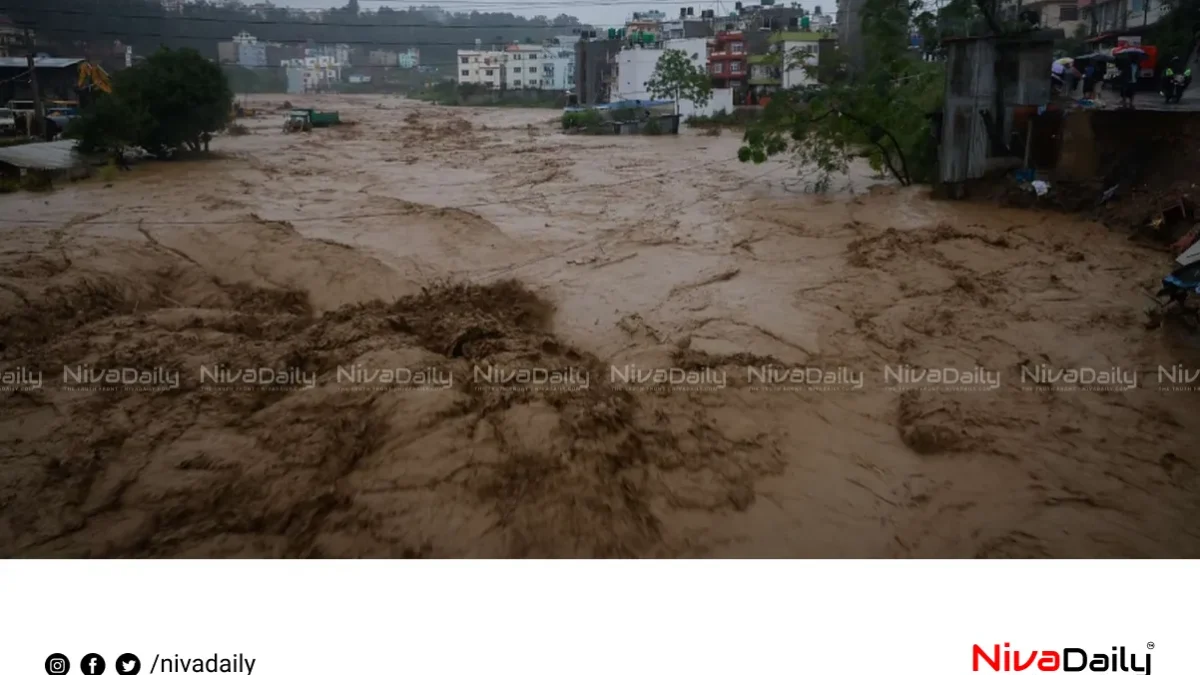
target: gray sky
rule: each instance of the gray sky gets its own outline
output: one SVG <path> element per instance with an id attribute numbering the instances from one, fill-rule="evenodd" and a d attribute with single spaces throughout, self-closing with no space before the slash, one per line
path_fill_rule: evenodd
<path id="1" fill-rule="evenodd" d="M 590 2 L 578 0 L 443 0 L 429 3 L 438 5 L 448 11 L 484 11 L 509 12 L 530 17 L 540 14 L 551 17 L 564 13 L 578 17 L 582 21 L 603 27 L 623 24 L 632 12 L 658 9 L 671 17 L 678 16 L 680 7 L 694 6 L 697 16 L 702 9 L 715 9 L 719 14 L 733 11 L 735 1 L 723 2 L 673 2 L 626 0 L 597 0 Z M 346 0 L 273 0 L 275 5 L 308 8 L 323 8 L 346 5 Z M 423 3 L 411 0 L 359 0 L 361 9 L 375 9 L 381 6 L 389 6 L 397 9 Z M 836 9 L 836 0 L 830 0 L 823 5 L 823 11 L 832 12 Z M 810 9 L 815 5 L 823 3 L 806 0 L 800 4 Z M 783 0 L 778 0 L 780 4 L 790 4 Z M 242 0 L 249 3 L 253 0 Z"/>

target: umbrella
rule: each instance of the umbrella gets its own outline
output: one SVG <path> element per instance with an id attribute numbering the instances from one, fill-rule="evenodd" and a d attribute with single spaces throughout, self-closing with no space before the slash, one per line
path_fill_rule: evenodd
<path id="1" fill-rule="evenodd" d="M 1131 47 L 1120 47 L 1113 49 L 1112 54 L 1114 58 L 1127 59 L 1139 62 L 1143 60 L 1147 55 L 1146 51 L 1138 47 L 1129 46 Z"/>
<path id="2" fill-rule="evenodd" d="M 1065 66 L 1073 63 L 1074 59 L 1070 57 L 1061 57 L 1063 58 L 1056 59 L 1054 63 L 1060 64 Z"/>
<path id="3" fill-rule="evenodd" d="M 1112 55 L 1101 52 L 1095 52 L 1088 54 L 1074 57 L 1075 61 L 1112 62 L 1115 60 Z"/>

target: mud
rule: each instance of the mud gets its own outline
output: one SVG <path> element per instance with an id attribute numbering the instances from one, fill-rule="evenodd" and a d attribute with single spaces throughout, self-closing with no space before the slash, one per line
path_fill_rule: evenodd
<path id="1" fill-rule="evenodd" d="M 377 556 L 1084 557 L 1200 555 L 1200 456 L 1194 448 L 1196 393 L 1145 386 L 1159 364 L 1199 366 L 1192 340 L 1143 327 L 1145 297 L 1169 259 L 1099 225 L 1059 214 L 931 201 L 920 192 L 879 187 L 871 175 L 855 175 L 832 196 L 807 195 L 803 178 L 785 163 L 737 164 L 735 136 L 569 137 L 557 132 L 554 112 L 434 107 L 386 97 L 326 97 L 303 104 L 340 110 L 351 126 L 285 136 L 274 118 L 247 119 L 248 135 L 217 138 L 212 161 L 145 164 L 106 187 L 89 181 L 48 194 L 5 194 L 0 249 L 0 365 L 6 374 L 44 372 L 44 386 L 0 390 L 0 554 L 11 556 Z M 1035 366 L 1133 369 L 1144 384 L 1117 392 L 1022 386 L 1021 368 Z M 996 373 L 997 385 L 963 389 L 883 386 L 877 374 L 900 365 Z M 863 386 L 755 388 L 748 367 L 863 371 Z M 725 386 L 629 388 L 613 384 L 611 369 L 631 366 L 721 373 Z M 177 385 L 62 387 L 61 372 L 81 366 L 181 373 Z M 492 367 L 585 374 L 588 387 L 481 386 L 477 372 Z M 278 386 L 211 386 L 194 375 L 218 367 L 303 375 Z M 347 383 L 340 372 L 399 369 L 442 374 L 425 386 Z M 255 107 L 278 108 L 284 99 L 262 99 Z"/>

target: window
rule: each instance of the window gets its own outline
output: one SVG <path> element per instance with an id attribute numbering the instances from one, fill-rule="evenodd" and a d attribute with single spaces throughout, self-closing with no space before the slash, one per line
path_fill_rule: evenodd
<path id="1" fill-rule="evenodd" d="M 469 76 L 469 70 L 465 69 L 464 69 L 462 70 L 461 71 L 461 75 L 464 76 Z"/>
<path id="2" fill-rule="evenodd" d="M 1147 11 L 1145 4 L 1146 0 L 1130 0 L 1130 11 L 1136 13 L 1143 13 Z M 1060 15 L 1062 8 L 1060 5 Z"/>
<path id="3" fill-rule="evenodd" d="M 742 53 L 744 46 L 742 42 L 732 42 L 731 45 L 731 51 L 734 53 Z"/>
<path id="4" fill-rule="evenodd" d="M 723 67 L 724 64 L 721 62 L 717 62 L 713 64 L 713 73 L 720 74 L 724 72 Z"/>
<path id="5" fill-rule="evenodd" d="M 737 61 L 732 61 L 730 64 L 730 73 L 738 73 L 742 72 L 741 66 L 741 62 Z"/>
<path id="6" fill-rule="evenodd" d="M 485 75 L 491 78 L 494 74 L 494 70 L 490 69 L 489 69 L 485 71 Z"/>
<path id="7" fill-rule="evenodd" d="M 469 58 L 467 57 L 462 57 L 461 59 L 461 63 L 464 64 L 468 64 L 469 62 Z"/>
<path id="8" fill-rule="evenodd" d="M 1075 5 L 1059 5 L 1059 21 L 1074 21 L 1078 20 L 1078 7 Z M 1141 3 L 1139 2 L 1145 0 L 1135 0 L 1136 5 Z M 1138 11 L 1136 8 L 1134 11 Z"/>
<path id="9" fill-rule="evenodd" d="M 530 60 L 536 60 L 537 58 L 537 54 L 530 54 L 529 56 Z"/>
<path id="10" fill-rule="evenodd" d="M 514 73 L 519 73 L 521 72 L 521 68 L 519 67 L 514 67 L 513 70 Z"/>
<path id="11" fill-rule="evenodd" d="M 513 53 L 512 58 L 515 60 L 519 60 L 523 57 L 520 56 L 522 55 L 518 53 L 514 54 Z"/>
<path id="12" fill-rule="evenodd" d="M 522 86 L 521 85 L 521 81 L 519 80 L 514 80 L 513 82 L 513 86 L 516 87 Z"/>

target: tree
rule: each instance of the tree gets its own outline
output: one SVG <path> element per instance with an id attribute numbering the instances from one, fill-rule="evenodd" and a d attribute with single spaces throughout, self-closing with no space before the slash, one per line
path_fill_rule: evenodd
<path id="1" fill-rule="evenodd" d="M 682 99 L 691 101 L 698 107 L 705 105 L 711 99 L 711 79 L 705 68 L 701 65 L 693 63 L 692 59 L 682 50 L 668 49 L 659 57 L 653 77 L 643 85 L 649 93 L 656 98 L 672 98 L 675 102 L 675 113 L 679 113 L 679 103 Z"/>
<path id="2" fill-rule="evenodd" d="M 821 68 L 804 61 L 806 55 L 788 55 L 790 67 L 802 67 L 813 80 L 822 74 L 823 84 L 780 93 L 772 98 L 760 121 L 748 129 L 738 156 L 743 161 L 763 162 L 770 156 L 790 151 L 802 165 L 814 166 L 819 172 L 814 188 L 828 187 L 832 173 L 846 171 L 852 158 L 863 157 L 877 170 L 886 172 L 903 185 L 930 180 L 937 160 L 931 129 L 931 115 L 940 109 L 944 86 L 944 65 L 913 58 L 906 47 L 910 18 L 918 8 L 902 0 L 867 0 L 862 7 L 862 33 L 869 59 L 861 70 L 850 73 L 834 64 L 820 63 Z"/>
<path id="3" fill-rule="evenodd" d="M 117 73 L 113 79 L 113 92 L 85 110 L 78 131 L 80 138 L 95 146 L 112 148 L 133 144 L 159 156 L 167 156 L 172 151 L 183 147 L 197 152 L 203 145 L 204 136 L 225 128 L 232 108 L 233 95 L 225 75 L 218 66 L 190 49 L 172 50 L 164 48 L 141 63 Z"/>
<path id="4" fill-rule="evenodd" d="M 71 122 L 65 133 L 65 137 L 78 139 L 80 151 L 87 153 L 99 152 L 112 153 L 119 153 L 135 143 L 136 131 L 133 112 L 119 99 L 112 95 L 100 95 L 88 108 L 85 113 Z"/>

